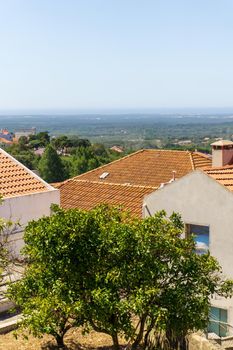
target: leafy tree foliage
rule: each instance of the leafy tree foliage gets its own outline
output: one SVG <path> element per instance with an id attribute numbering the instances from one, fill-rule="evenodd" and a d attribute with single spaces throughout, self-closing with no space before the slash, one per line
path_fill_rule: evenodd
<path id="1" fill-rule="evenodd" d="M 38 168 L 43 179 L 48 182 L 55 182 L 64 180 L 64 168 L 62 162 L 55 149 L 49 144 L 46 148 L 44 153 L 39 162 Z"/>
<path id="2" fill-rule="evenodd" d="M 59 137 L 53 139 L 52 142 L 53 145 L 56 150 L 61 151 L 62 154 L 67 148 L 72 146 L 71 140 L 65 135 L 63 135 Z"/>
<path id="3" fill-rule="evenodd" d="M 110 162 L 122 156 L 105 148 L 105 146 L 101 144 L 91 144 L 89 140 L 85 139 L 81 139 L 77 136 L 69 137 L 65 135 L 50 139 L 48 132 L 41 132 L 35 135 L 30 135 L 28 138 L 24 136 L 20 137 L 18 143 L 6 147 L 6 150 L 27 167 L 33 170 L 39 170 L 40 174 L 46 181 L 50 181 L 51 175 L 48 176 L 48 162 L 46 171 L 44 171 L 45 166 L 40 162 L 41 156 L 34 153 L 40 147 L 44 148 L 47 145 L 51 145 L 57 152 L 60 156 L 60 163 L 61 169 L 59 176 L 54 176 L 55 172 L 53 166 L 50 171 L 53 175 L 52 178 L 55 178 L 59 181 L 78 175 L 102 165 Z"/>
<path id="4" fill-rule="evenodd" d="M 42 131 L 44 132 L 40 132 L 35 135 L 30 135 L 29 138 L 29 144 L 34 147 L 46 147 L 50 142 L 50 137 L 48 132 L 46 131 Z"/>
<path id="5" fill-rule="evenodd" d="M 25 136 L 21 136 L 18 141 L 18 145 L 20 149 L 25 150 L 27 149 L 28 142 L 28 138 Z"/>
<path id="6" fill-rule="evenodd" d="M 92 148 L 90 147 L 85 147 L 81 146 L 76 149 L 76 153 L 75 154 L 72 158 L 72 174 L 73 176 L 81 174 L 85 172 L 93 169 L 99 166 L 100 164 L 97 157 L 94 153 Z"/>
<path id="7" fill-rule="evenodd" d="M 210 296 L 215 293 L 226 296 L 231 295 L 233 282 L 221 280 L 221 269 L 216 260 L 208 254 L 196 255 L 194 239 L 180 239 L 184 227 L 178 215 L 173 215 L 167 220 L 165 212 L 158 213 L 153 217 L 142 220 L 132 219 L 119 209 L 102 206 L 88 212 L 77 210 L 65 211 L 56 207 L 53 215 L 30 223 L 26 229 L 25 238 L 25 253 L 28 257 L 29 263 L 24 278 L 11 286 L 11 297 L 22 309 L 24 317 L 23 325 L 28 327 L 33 334 L 49 333 L 55 336 L 59 345 L 63 346 L 63 337 L 67 329 L 75 325 L 84 325 L 88 331 L 91 327 L 98 332 L 102 332 L 111 335 L 115 349 L 119 349 L 119 335 L 123 335 L 129 342 L 133 350 L 143 343 L 145 348 L 152 341 L 160 346 L 160 340 L 164 337 L 172 349 L 185 348 L 185 337 L 190 330 L 203 329 L 207 326 Z"/>

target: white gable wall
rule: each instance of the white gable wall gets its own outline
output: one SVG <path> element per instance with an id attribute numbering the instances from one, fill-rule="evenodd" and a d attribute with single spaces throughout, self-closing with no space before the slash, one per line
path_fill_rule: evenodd
<path id="1" fill-rule="evenodd" d="M 60 193 L 58 189 L 54 189 L 49 191 L 31 194 L 23 195 L 15 197 L 5 198 L 0 206 L 0 217 L 10 220 L 14 222 L 19 222 L 20 226 L 14 234 L 10 235 L 11 247 L 18 256 L 20 251 L 23 246 L 23 231 L 28 222 L 32 220 L 36 220 L 44 216 L 49 216 L 51 212 L 50 210 L 51 204 L 56 204 L 60 205 Z"/>
<path id="2" fill-rule="evenodd" d="M 143 217 L 149 216 L 148 209 L 152 216 L 157 211 L 164 209 L 169 217 L 174 212 L 180 213 L 185 224 L 193 224 L 209 226 L 210 251 L 212 255 L 216 257 L 223 269 L 224 275 L 233 279 L 233 193 L 232 193 L 207 175 L 202 172 L 197 170 L 170 184 L 161 189 L 154 192 L 145 197 L 143 208 Z M 213 300 L 212 304 L 217 307 L 228 308 L 229 323 L 233 324 L 233 300 L 229 299 L 222 299 L 220 300 Z"/>

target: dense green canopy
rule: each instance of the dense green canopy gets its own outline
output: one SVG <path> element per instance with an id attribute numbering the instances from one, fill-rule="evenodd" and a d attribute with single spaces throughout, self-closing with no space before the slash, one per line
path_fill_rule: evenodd
<path id="1" fill-rule="evenodd" d="M 216 293 L 227 296 L 232 291 L 232 283 L 221 279 L 221 270 L 216 260 L 208 254 L 196 255 L 194 239 L 180 239 L 183 226 L 178 214 L 167 218 L 165 212 L 159 212 L 155 216 L 142 220 L 131 218 L 119 209 L 102 206 L 88 212 L 79 210 L 65 211 L 56 207 L 53 215 L 30 223 L 26 229 L 25 236 L 26 246 L 24 252 L 28 258 L 29 264 L 22 280 L 11 286 L 10 296 L 22 309 L 24 317 L 23 325 L 27 327 L 36 335 L 47 333 L 54 335 L 59 345 L 62 346 L 64 333 L 74 325 L 83 325 L 87 330 L 91 328 L 97 331 L 109 334 L 112 338 L 116 350 L 119 348 L 119 335 L 123 335 L 134 350 L 141 342 L 146 347 L 150 341 L 158 342 L 164 336 L 173 350 L 179 345 L 185 346 L 184 339 L 188 332 L 197 329 L 203 329 L 207 326 L 210 295 Z"/>

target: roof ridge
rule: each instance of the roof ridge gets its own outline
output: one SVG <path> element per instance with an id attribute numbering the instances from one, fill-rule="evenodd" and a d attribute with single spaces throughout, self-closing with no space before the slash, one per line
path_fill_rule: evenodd
<path id="1" fill-rule="evenodd" d="M 193 152 L 186 150 L 179 150 L 161 149 L 141 149 L 139 150 L 134 152 L 121 158 L 117 159 L 113 161 L 98 167 L 94 169 L 88 171 L 82 174 L 74 176 L 74 177 L 70 179 L 73 179 L 78 177 L 82 177 L 82 176 L 93 172 L 99 169 L 103 169 L 111 164 L 114 164 L 128 158 L 133 156 L 139 153 L 146 152 L 172 152 L 187 153 L 189 154 Z"/>
<path id="2" fill-rule="evenodd" d="M 103 169 L 111 164 L 114 164 L 123 160 L 131 157 L 139 153 L 146 152 L 172 152 L 187 153 L 189 154 L 193 152 L 186 150 L 179 150 L 161 149 L 141 149 L 139 150 L 134 152 L 121 158 L 117 159 L 113 161 L 98 167 L 94 169 L 88 171 L 79 175 L 77 175 L 70 179 L 69 180 L 79 177 L 81 177 L 84 175 L 86 175 L 100 169 Z M 67 179 L 66 181 L 68 181 Z"/>
<path id="3" fill-rule="evenodd" d="M 78 182 L 87 183 L 98 184 L 120 186 L 130 187 L 137 188 L 142 188 L 155 189 L 159 188 L 156 186 L 150 186 L 136 185 L 128 183 L 121 183 L 105 182 L 89 180 L 85 179 L 81 179 L 73 178 L 71 182 Z"/>
<path id="4" fill-rule="evenodd" d="M 77 175 L 70 179 L 68 180 L 76 179 L 74 178 L 80 177 L 84 175 L 88 174 L 99 169 L 103 169 L 104 168 L 110 164 L 112 164 L 118 162 L 122 160 L 130 157 L 134 155 L 145 151 L 145 149 L 141 149 L 137 151 L 123 157 L 115 160 L 113 161 L 98 167 L 94 169 L 88 171 L 79 175 Z"/>
<path id="5" fill-rule="evenodd" d="M 191 163 L 192 169 L 193 170 L 195 170 L 195 166 L 193 158 L 193 152 L 188 151 Z"/>
<path id="6" fill-rule="evenodd" d="M 211 160 L 211 155 L 209 155 L 205 153 L 199 151 L 196 151 L 192 152 L 192 153 L 203 157 L 209 160 Z"/>

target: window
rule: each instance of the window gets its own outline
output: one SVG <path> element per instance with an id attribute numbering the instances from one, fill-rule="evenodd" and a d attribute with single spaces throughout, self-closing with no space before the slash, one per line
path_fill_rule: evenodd
<path id="1" fill-rule="evenodd" d="M 189 237 L 189 235 L 194 235 L 194 239 L 196 243 L 196 251 L 198 254 L 202 254 L 206 253 L 209 249 L 209 226 L 196 225 L 190 224 L 186 224 L 186 233 Z"/>
<path id="2" fill-rule="evenodd" d="M 227 335 L 227 310 L 219 308 L 213 307 L 211 307 L 210 310 L 209 319 L 208 332 L 210 333 L 214 333 L 221 337 L 226 337 Z"/>

